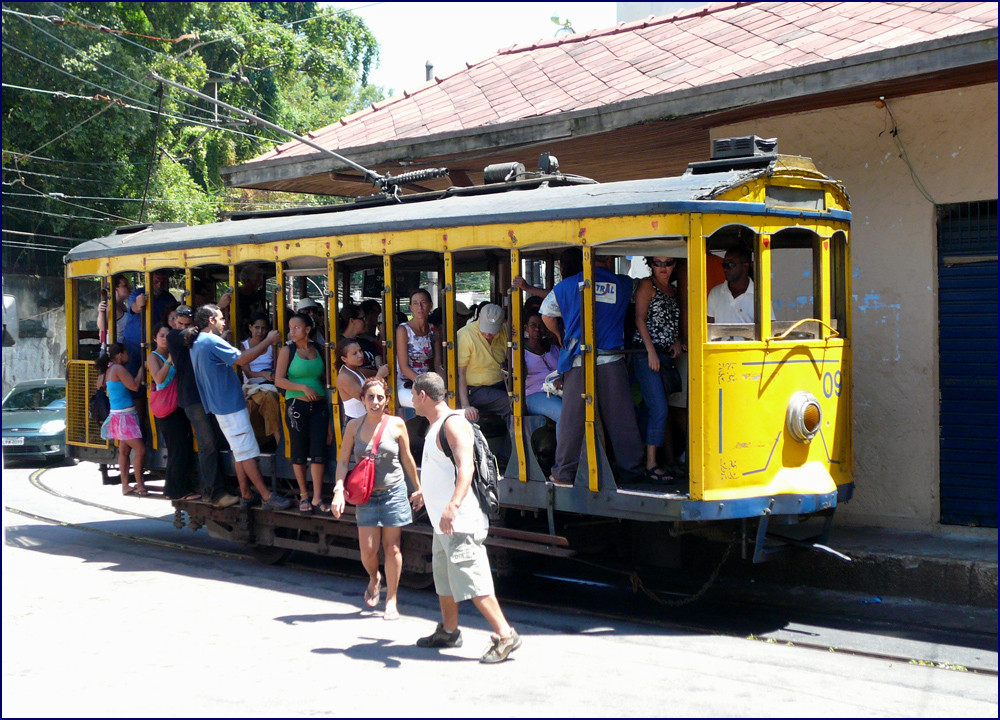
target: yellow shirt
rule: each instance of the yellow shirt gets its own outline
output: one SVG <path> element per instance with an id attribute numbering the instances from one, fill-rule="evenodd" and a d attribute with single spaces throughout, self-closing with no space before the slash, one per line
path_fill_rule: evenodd
<path id="1" fill-rule="evenodd" d="M 468 386 L 487 386 L 502 382 L 501 364 L 506 363 L 507 353 L 508 332 L 506 326 L 502 326 L 490 344 L 479 330 L 479 321 L 474 321 L 461 328 L 457 334 L 457 366 L 466 368 L 466 380 Z"/>

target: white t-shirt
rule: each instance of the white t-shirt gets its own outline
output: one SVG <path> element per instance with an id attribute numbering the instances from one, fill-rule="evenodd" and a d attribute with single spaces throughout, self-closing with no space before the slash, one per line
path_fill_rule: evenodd
<path id="1" fill-rule="evenodd" d="M 274 348 L 271 344 L 263 354 L 259 356 L 249 363 L 248 369 L 254 372 L 274 371 Z M 256 384 L 269 382 L 265 378 L 259 377 L 253 377 L 251 378 L 246 378 L 244 384 Z M 250 349 L 249 339 L 242 341 L 241 345 L 245 349 Z"/>
<path id="2" fill-rule="evenodd" d="M 744 293 L 734 298 L 725 281 L 710 290 L 707 300 L 707 316 L 714 318 L 715 323 L 733 324 L 738 323 L 754 323 L 755 319 L 754 311 L 755 291 L 752 279 L 748 279 L 749 285 Z"/>
<path id="3" fill-rule="evenodd" d="M 456 484 L 456 468 L 452 460 L 438 447 L 437 438 L 444 420 L 454 415 L 462 416 L 462 413 L 448 413 L 431 425 L 426 435 L 420 471 L 422 493 L 425 505 L 435 533 L 443 534 L 440 528 L 441 517 L 444 510 L 454 495 Z M 488 529 L 489 525 L 488 519 L 482 510 L 471 486 L 460 506 L 453 524 L 455 532 L 474 534 Z M 463 416 L 462 420 L 453 422 L 467 422 Z"/>

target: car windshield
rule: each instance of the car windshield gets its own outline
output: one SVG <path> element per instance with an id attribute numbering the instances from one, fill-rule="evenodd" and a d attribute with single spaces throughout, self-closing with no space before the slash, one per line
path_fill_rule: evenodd
<path id="1" fill-rule="evenodd" d="M 66 390 L 64 386 L 44 386 L 20 389 L 15 388 L 4 401 L 2 407 L 6 411 L 35 410 L 57 410 L 66 408 L 65 398 Z"/>

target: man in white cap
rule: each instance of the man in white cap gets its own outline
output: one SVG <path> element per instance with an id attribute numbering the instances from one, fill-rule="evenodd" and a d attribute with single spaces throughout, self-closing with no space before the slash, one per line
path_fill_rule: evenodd
<path id="1" fill-rule="evenodd" d="M 322 347 L 326 347 L 326 341 L 324 333 L 325 329 L 325 315 L 323 306 L 310 298 L 306 297 L 298 301 L 295 307 L 296 313 L 302 313 L 307 314 L 313 319 L 314 327 L 316 328 L 315 339 Z"/>
<path id="2" fill-rule="evenodd" d="M 468 420 L 474 422 L 478 420 L 480 412 L 498 414 L 508 424 L 512 414 L 510 402 L 501 366 L 506 362 L 509 335 L 505 323 L 504 309 L 494 304 L 487 304 L 481 308 L 478 319 L 467 324 L 457 332 L 458 400 Z"/>

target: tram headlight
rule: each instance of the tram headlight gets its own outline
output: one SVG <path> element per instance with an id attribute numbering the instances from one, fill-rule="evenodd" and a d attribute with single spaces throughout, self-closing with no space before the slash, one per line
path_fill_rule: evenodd
<path id="1" fill-rule="evenodd" d="M 807 443 L 812 440 L 821 427 L 822 417 L 821 407 L 815 396 L 805 390 L 794 393 L 789 401 L 786 416 L 786 425 L 789 432 L 797 441 Z"/>

